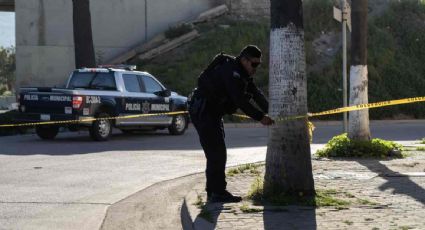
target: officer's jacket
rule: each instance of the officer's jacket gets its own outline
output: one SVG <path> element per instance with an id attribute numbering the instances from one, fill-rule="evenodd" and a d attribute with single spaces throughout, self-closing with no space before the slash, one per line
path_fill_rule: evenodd
<path id="1" fill-rule="evenodd" d="M 208 104 L 220 114 L 234 113 L 238 107 L 246 114 L 255 120 L 260 121 L 268 111 L 268 102 L 261 91 L 256 86 L 253 81 L 253 78 L 249 76 L 238 60 L 228 59 L 226 62 L 213 69 L 209 75 L 208 88 L 212 89 L 214 95 L 216 96 L 214 101 Z M 251 97 L 261 110 L 258 109 L 250 103 Z M 206 88 L 206 86 L 199 85 L 199 89 Z"/>

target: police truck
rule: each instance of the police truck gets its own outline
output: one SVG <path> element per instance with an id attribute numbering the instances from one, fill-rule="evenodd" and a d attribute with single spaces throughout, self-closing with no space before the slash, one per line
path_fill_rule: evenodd
<path id="1" fill-rule="evenodd" d="M 189 118 L 185 112 L 187 108 L 187 98 L 165 88 L 155 77 L 148 73 L 134 70 L 134 67 L 107 67 L 103 66 L 98 68 L 83 68 L 72 71 L 65 88 L 35 87 L 25 87 L 20 89 L 18 97 L 20 116 L 16 119 L 22 122 L 47 122 L 52 124 L 35 125 L 36 134 L 42 139 L 54 139 L 58 133 L 60 127 L 66 127 L 73 132 L 82 129 L 88 129 L 91 137 L 97 141 L 104 141 L 110 138 L 113 126 L 125 133 L 148 129 L 167 129 L 171 135 L 183 135 L 188 126 Z M 177 112 L 170 116 L 169 112 Z"/>

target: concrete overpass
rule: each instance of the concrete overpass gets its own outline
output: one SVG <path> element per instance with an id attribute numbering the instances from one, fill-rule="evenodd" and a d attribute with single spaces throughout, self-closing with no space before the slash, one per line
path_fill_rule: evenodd
<path id="1" fill-rule="evenodd" d="M 75 68 L 72 17 L 72 1 L 68 0 L 0 0 L 0 11 L 14 11 L 16 15 L 16 59 L 17 67 L 16 71 L 17 87 L 24 86 L 63 86 L 69 74 Z M 176 24 L 196 18 L 199 14 L 225 1 L 225 0 L 100 0 L 90 0 L 93 36 L 97 62 L 101 64 L 152 38 L 159 33 Z"/>

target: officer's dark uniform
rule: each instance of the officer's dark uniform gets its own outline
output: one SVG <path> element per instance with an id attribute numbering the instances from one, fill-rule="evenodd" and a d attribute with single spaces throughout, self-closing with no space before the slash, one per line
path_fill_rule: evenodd
<path id="1" fill-rule="evenodd" d="M 203 73 L 198 80 L 198 87 L 195 91 L 190 103 L 189 112 L 193 123 L 199 135 L 200 141 L 207 159 L 206 175 L 207 179 L 206 190 L 208 194 L 212 193 L 219 193 L 225 191 L 226 187 L 225 174 L 225 168 L 227 155 L 225 143 L 224 139 L 225 135 L 222 118 L 225 113 L 230 114 L 235 112 L 239 108 L 246 114 L 259 122 L 268 111 L 268 102 L 262 93 L 255 85 L 237 58 L 226 58 L 225 62 L 211 70 L 207 77 Z M 261 109 L 260 111 L 250 103 L 251 97 Z"/>

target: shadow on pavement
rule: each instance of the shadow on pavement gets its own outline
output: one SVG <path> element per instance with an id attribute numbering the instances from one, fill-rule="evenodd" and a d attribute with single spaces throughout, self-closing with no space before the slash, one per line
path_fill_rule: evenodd
<path id="1" fill-rule="evenodd" d="M 294 229 L 313 230 L 317 229 L 316 216 L 316 212 L 314 207 L 310 207 L 290 206 L 274 211 L 272 207 L 266 207 L 263 215 L 264 227 L 265 230 L 273 230 Z"/>
<path id="2" fill-rule="evenodd" d="M 53 140 L 42 140 L 35 135 L 8 136 L 0 138 L 0 155 L 18 155 L 22 156 L 29 155 L 65 155 L 88 154 L 109 151 L 135 151 L 152 150 L 165 151 L 170 150 L 170 154 L 174 151 L 202 150 L 200 145 L 198 136 L 193 128 L 189 128 L 184 135 L 177 136 L 169 135 L 167 130 L 162 130 L 146 132 L 139 132 L 132 134 L 125 134 L 115 129 L 110 140 L 103 142 L 95 142 L 89 136 L 88 132 L 83 131 L 75 133 L 71 132 L 61 133 Z M 235 129 L 226 129 L 226 144 L 228 148 L 251 147 L 258 147 L 266 145 L 265 129 L 262 133 L 256 132 L 248 133 L 243 130 Z"/>
<path id="3" fill-rule="evenodd" d="M 393 194 L 400 194 L 408 196 L 425 205 L 425 189 L 412 180 L 410 177 L 401 174 L 402 172 L 393 171 L 385 165 L 377 160 L 358 160 L 357 162 L 366 167 L 371 171 L 377 173 L 381 177 L 387 181 L 387 182 L 379 187 L 380 190 L 383 191 L 390 189 Z"/>
<path id="4" fill-rule="evenodd" d="M 195 229 L 209 230 L 213 230 L 216 228 L 217 222 L 221 212 L 226 209 L 223 205 L 222 203 L 207 203 L 204 208 L 204 212 L 203 210 L 200 214 L 198 214 L 193 223 L 195 227 L 198 227 Z M 207 224 L 202 224 L 206 222 L 206 221 L 210 222 Z"/>

